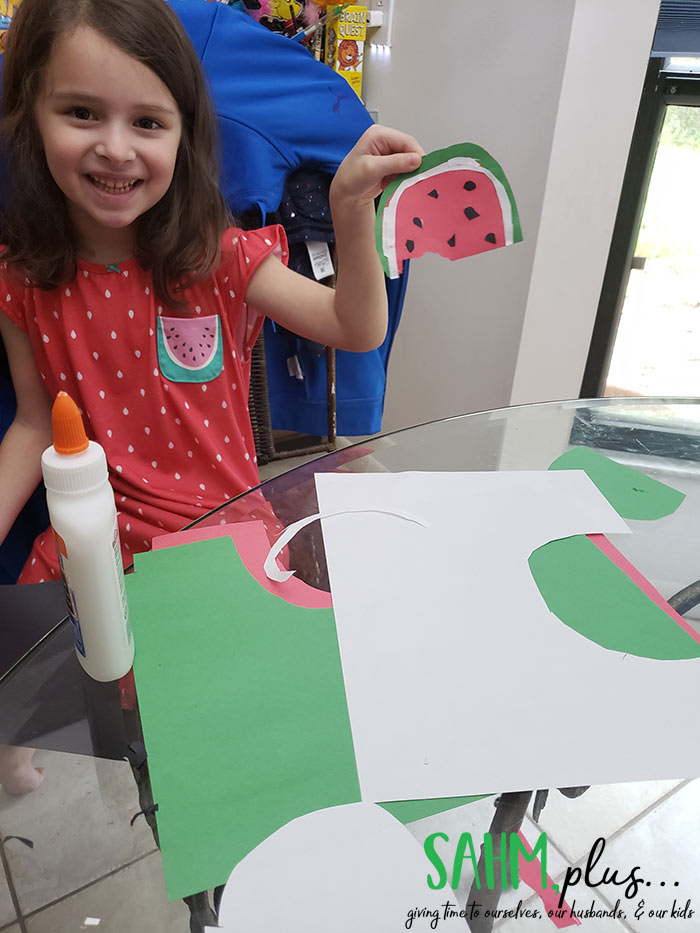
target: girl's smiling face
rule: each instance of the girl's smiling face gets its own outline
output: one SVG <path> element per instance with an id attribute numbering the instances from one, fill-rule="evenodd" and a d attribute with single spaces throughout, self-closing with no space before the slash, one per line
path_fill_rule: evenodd
<path id="1" fill-rule="evenodd" d="M 78 253 L 97 262 L 118 262 L 133 255 L 137 219 L 163 198 L 172 181 L 182 130 L 181 114 L 171 92 L 152 70 L 126 53 L 89 26 L 83 26 L 57 39 L 43 74 L 35 112 L 47 164 L 53 178 L 66 197 L 69 214 L 75 228 Z"/>

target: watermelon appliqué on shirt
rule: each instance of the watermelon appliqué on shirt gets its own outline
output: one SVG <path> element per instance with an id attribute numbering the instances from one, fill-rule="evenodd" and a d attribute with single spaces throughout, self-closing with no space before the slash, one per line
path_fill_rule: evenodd
<path id="1" fill-rule="evenodd" d="M 162 316 L 158 319 L 157 336 L 158 364 L 163 376 L 173 382 L 199 383 L 211 381 L 221 373 L 223 362 L 223 348 L 220 331 L 220 320 L 218 314 L 209 316 L 188 318 Z"/>
<path id="2" fill-rule="evenodd" d="M 484 149 L 474 144 L 464 142 L 426 155 L 418 170 L 397 177 L 386 189 L 381 198 L 377 215 L 376 230 L 377 247 L 386 276 L 393 278 L 400 276 L 405 259 L 416 258 L 430 251 L 452 260 L 462 258 L 522 241 L 522 233 L 515 199 L 502 167 Z"/>

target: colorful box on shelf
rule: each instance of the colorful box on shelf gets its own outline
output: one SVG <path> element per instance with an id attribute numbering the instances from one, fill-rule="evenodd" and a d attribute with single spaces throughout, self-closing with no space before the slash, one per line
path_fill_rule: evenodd
<path id="1" fill-rule="evenodd" d="M 345 78 L 358 95 L 361 96 L 364 47 L 367 25 L 367 9 L 365 5 L 346 5 L 335 15 L 329 15 L 326 27 L 326 47 L 325 62 Z"/>

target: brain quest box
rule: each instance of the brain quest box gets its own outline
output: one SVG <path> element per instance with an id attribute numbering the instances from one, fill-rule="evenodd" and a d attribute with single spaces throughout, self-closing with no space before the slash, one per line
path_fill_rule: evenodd
<path id="1" fill-rule="evenodd" d="M 326 64 L 344 76 L 359 96 L 361 96 L 363 58 L 366 33 L 367 7 L 362 5 L 348 5 L 335 16 L 329 18 L 326 25 Z"/>

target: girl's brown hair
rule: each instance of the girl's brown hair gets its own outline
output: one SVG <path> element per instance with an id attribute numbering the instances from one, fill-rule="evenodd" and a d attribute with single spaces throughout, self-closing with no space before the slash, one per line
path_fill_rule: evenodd
<path id="1" fill-rule="evenodd" d="M 138 219 L 136 255 L 143 267 L 151 270 L 156 293 L 166 304 L 184 311 L 185 305 L 176 293 L 211 274 L 219 262 L 221 235 L 231 220 L 218 185 L 218 140 L 216 123 L 199 60 L 175 12 L 162 0 L 22 0 L 9 29 L 4 57 L 1 138 L 10 166 L 0 221 L 0 241 L 6 246 L 3 258 L 34 286 L 48 290 L 73 279 L 76 273 L 76 244 L 64 197 L 48 170 L 35 117 L 35 104 L 41 89 L 42 73 L 57 38 L 82 26 L 90 27 L 147 67 L 166 85 L 178 105 L 182 121 L 182 132 L 172 183 L 163 198 Z"/>

